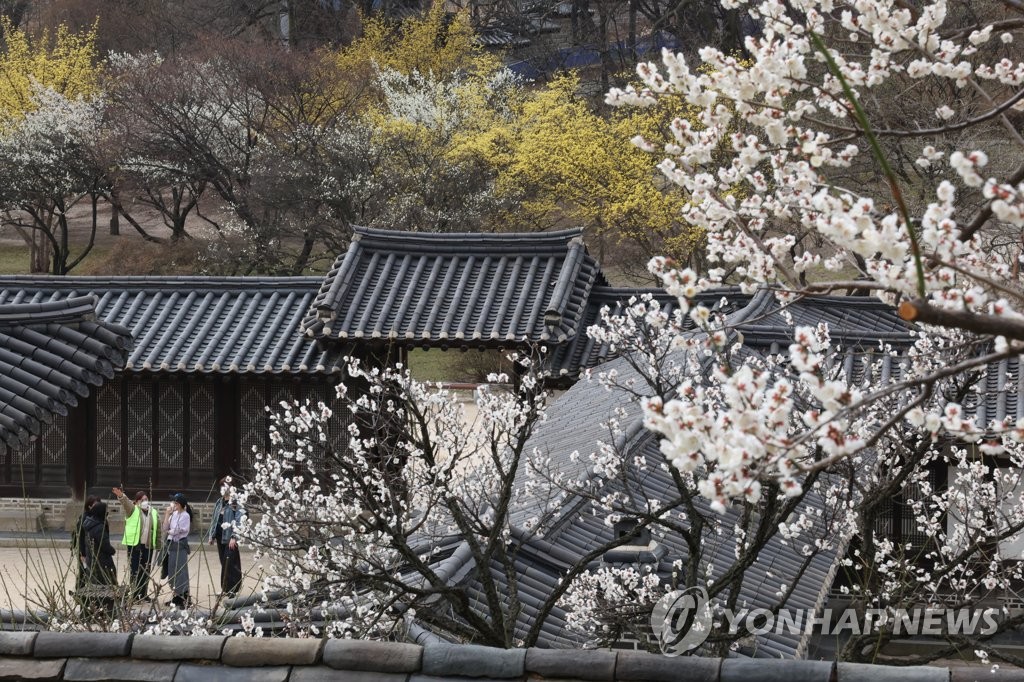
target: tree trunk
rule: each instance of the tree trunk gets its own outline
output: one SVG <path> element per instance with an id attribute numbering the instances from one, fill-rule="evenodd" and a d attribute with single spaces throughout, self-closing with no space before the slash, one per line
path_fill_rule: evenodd
<path id="1" fill-rule="evenodd" d="M 601 93 L 607 92 L 610 88 L 610 75 L 614 67 L 612 61 L 611 53 L 609 44 L 608 25 L 610 21 L 610 14 L 607 5 L 603 3 L 598 3 L 598 29 L 599 51 L 601 63 Z"/>
<path id="2" fill-rule="evenodd" d="M 109 234 L 112 236 L 120 236 L 119 221 L 120 215 L 117 207 L 119 191 L 115 188 L 111 188 L 110 195 L 113 199 L 110 203 L 111 210 L 109 224 Z"/>
<path id="3" fill-rule="evenodd" d="M 634 64 L 638 61 L 637 46 L 637 0 L 629 0 L 628 29 L 628 44 L 630 63 Z"/>

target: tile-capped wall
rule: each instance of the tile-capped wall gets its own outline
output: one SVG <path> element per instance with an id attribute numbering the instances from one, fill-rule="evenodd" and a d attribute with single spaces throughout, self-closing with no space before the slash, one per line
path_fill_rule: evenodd
<path id="1" fill-rule="evenodd" d="M 703 682 L 739 682 L 773 680 L 784 682 L 944 682 L 983 679 L 1004 682 L 1024 682 L 1024 670 L 1003 667 L 994 678 L 988 667 L 893 667 L 775 659 L 715 659 L 692 657 L 668 657 L 651 653 L 601 650 L 499 649 L 475 645 L 439 644 L 418 645 L 367 641 L 268 638 L 161 636 L 106 633 L 0 632 L 0 679 L 97 680 L 159 680 L 169 682 L 186 682 L 190 680 L 303 681 L 342 679 L 351 682 L 419 682 L 507 680 L 589 680 L 594 682 L 699 680 Z"/>

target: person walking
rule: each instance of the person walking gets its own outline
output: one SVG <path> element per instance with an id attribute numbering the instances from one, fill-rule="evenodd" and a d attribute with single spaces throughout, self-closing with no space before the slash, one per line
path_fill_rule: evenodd
<path id="1" fill-rule="evenodd" d="M 149 498 L 145 491 L 138 491 L 133 501 L 127 497 L 119 487 L 115 487 L 111 490 L 120 503 L 125 515 L 125 525 L 122 543 L 128 550 L 130 573 L 129 587 L 131 596 L 138 601 L 148 599 L 148 585 L 152 560 L 159 545 L 159 534 L 158 515 L 151 508 Z"/>
<path id="2" fill-rule="evenodd" d="M 206 534 L 207 543 L 216 544 L 221 567 L 221 586 L 222 596 L 235 597 L 241 589 L 242 579 L 240 556 L 235 530 L 244 515 L 244 509 L 240 507 L 236 501 L 231 499 L 231 478 L 225 477 L 219 481 L 221 494 L 215 504 L 211 525 Z"/>
<path id="3" fill-rule="evenodd" d="M 108 585 L 116 585 L 116 567 L 114 559 L 116 553 L 109 540 L 109 527 L 107 521 L 107 505 L 97 498 L 85 514 L 82 520 L 82 535 L 80 539 L 80 547 L 84 547 L 86 564 L 86 581 L 94 583 Z"/>
<path id="4" fill-rule="evenodd" d="M 190 552 L 188 538 L 191 528 L 191 509 L 185 496 L 181 493 L 176 493 L 171 498 L 171 502 L 164 516 L 162 526 L 166 542 L 167 562 L 167 575 L 173 595 L 168 604 L 183 609 L 190 603 L 188 559 Z"/>

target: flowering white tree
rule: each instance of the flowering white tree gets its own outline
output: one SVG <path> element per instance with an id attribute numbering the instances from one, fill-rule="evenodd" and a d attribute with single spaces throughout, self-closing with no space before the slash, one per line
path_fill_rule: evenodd
<path id="1" fill-rule="evenodd" d="M 690 194 L 684 218 L 706 233 L 709 270 L 698 274 L 657 258 L 650 267 L 680 304 L 672 315 L 646 300 L 589 332 L 622 355 L 624 364 L 599 372 L 595 380 L 629 398 L 606 424 L 610 437 L 591 454 L 572 459 L 589 473 L 581 479 L 521 446 L 540 410 L 535 400 L 510 399 L 484 422 L 504 426 L 484 439 L 494 463 L 481 483 L 453 462 L 473 463 L 479 445 L 460 439 L 449 401 L 396 374 L 355 372 L 369 390 L 345 398 L 354 416 L 348 451 L 334 450 L 341 473 L 309 479 L 304 461 L 324 447 L 316 417 L 294 412 L 277 432 L 287 447 L 261 464 L 260 478 L 244 492 L 248 506 L 268 509 L 263 523 L 245 530 L 255 543 L 282 551 L 276 581 L 336 609 L 340 632 L 389 633 L 403 615 L 468 639 L 501 645 L 532 644 L 557 603 L 569 610 L 566 625 L 599 640 L 630 631 L 671 584 L 706 586 L 715 609 L 743 607 L 739 589 L 769 542 L 785 542 L 799 560 L 793 574 L 765 576 L 778 582 L 773 609 L 784 607 L 806 559 L 850 546 L 840 586 L 862 612 L 922 606 L 972 607 L 1010 596 L 1021 579 L 1023 422 L 986 392 L 1018 383 L 1023 326 L 1018 238 L 1024 225 L 1024 141 L 1018 129 L 1024 77 L 1015 37 L 1024 27 L 1024 10 L 1016 0 L 967 5 L 939 1 L 912 6 L 890 0 L 726 2 L 724 7 L 745 10 L 760 30 L 746 39 L 747 59 L 704 48 L 697 69 L 672 53 L 637 69 L 644 85 L 610 92 L 610 103 L 645 106 L 666 95 L 682 97 L 698 115 L 674 121 L 667 144 L 637 138 L 637 146 L 665 155 L 659 169 Z M 525 531 L 540 539 L 547 530 L 545 513 L 512 525 L 506 502 L 521 491 L 556 507 L 571 495 L 610 525 L 629 518 L 633 530 L 573 562 L 522 640 L 508 634 L 522 605 L 490 579 L 485 608 L 469 604 L 445 573 L 450 552 L 470 551 L 477 567 L 497 565 L 514 585 L 516 549 Z M 780 353 L 751 349 L 725 316 L 698 302 L 700 293 L 723 283 L 774 293 L 782 305 L 841 290 L 878 295 L 911 324 L 892 338 L 846 338 L 824 325 L 793 325 L 791 344 Z M 642 567 L 591 567 L 605 552 L 649 530 L 655 538 L 681 538 L 689 548 L 670 581 Z M 899 633 L 882 623 L 877 629 L 850 637 L 843 658 L 885 660 L 883 646 Z M 631 406 L 642 406 L 644 424 L 662 438 L 658 454 L 639 454 L 623 447 Z M 991 634 L 950 633 L 936 657 L 972 649 L 1014 660 L 991 646 Z M 707 550 L 716 538 L 727 538 L 733 555 L 724 565 Z M 641 481 L 668 476 L 670 495 L 651 496 Z M 725 647 L 736 641 L 719 619 L 708 642 Z M 435 431 L 451 439 L 450 460 L 440 460 Z M 1006 611 L 998 631 L 1021 624 L 1021 615 Z"/>
<path id="2" fill-rule="evenodd" d="M 850 497 L 838 480 L 823 471 L 805 479 L 801 492 L 786 496 L 778 483 L 766 482 L 763 504 L 750 503 L 723 516 L 699 496 L 699 477 L 671 471 L 651 437 L 638 444 L 623 434 L 639 414 L 636 398 L 660 390 L 667 394 L 680 375 L 704 372 L 704 357 L 680 355 L 675 342 L 686 318 L 666 315 L 650 300 L 637 302 L 624 317 L 609 319 L 625 342 L 628 326 L 639 334 L 619 370 L 596 379 L 623 408 L 608 411 L 605 443 L 574 454 L 552 451 L 533 437 L 536 429 L 559 429 L 560 423 L 546 424 L 543 364 L 520 357 L 521 375 L 515 390 L 486 385 L 476 392 L 477 417 L 468 428 L 462 406 L 445 390 L 414 382 L 403 369 L 375 369 L 352 362 L 334 405 L 283 405 L 272 431 L 273 452 L 258 458 L 252 478 L 237 494 L 251 516 L 238 533 L 269 565 L 267 587 L 285 595 L 280 605 L 294 631 L 368 637 L 401 636 L 407 628 L 424 627 L 459 639 L 506 647 L 538 644 L 549 621 L 565 620 L 577 641 L 607 640 L 643 630 L 653 602 L 675 586 L 706 584 L 710 594 L 735 607 L 762 550 L 779 542 L 780 525 L 799 554 L 792 575 L 771 577 L 774 608 L 782 608 L 819 554 L 834 555 L 851 532 L 840 508 Z M 518 586 L 530 556 L 557 551 L 558 542 L 545 540 L 565 518 L 565 510 L 598 518 L 606 531 L 579 555 L 559 559 L 567 564 L 540 602 L 528 603 Z M 673 576 L 652 575 L 655 565 L 616 567 L 615 562 L 630 561 L 648 535 L 672 548 Z M 351 420 L 346 433 L 330 432 L 331 410 Z M 746 633 L 719 632 L 712 642 L 724 648 Z"/>
<path id="3" fill-rule="evenodd" d="M 524 457 L 524 444 L 543 413 L 544 393 L 528 375 L 514 392 L 483 387 L 477 392 L 478 419 L 467 431 L 461 405 L 446 390 L 415 382 L 405 368 L 386 369 L 367 367 L 352 359 L 335 405 L 284 405 L 270 430 L 274 453 L 258 458 L 253 478 L 238 494 L 246 509 L 264 511 L 259 520 L 246 520 L 238 534 L 272 565 L 267 586 L 287 591 L 294 629 L 309 629 L 314 618 L 326 620 L 329 635 L 385 636 L 402 627 L 406 617 L 418 612 L 421 621 L 464 636 L 505 645 L 507 617 L 495 591 L 491 613 L 478 613 L 456 586 L 449 584 L 448 560 L 452 552 L 469 552 L 479 565 L 508 561 L 508 508 L 517 489 L 515 473 Z M 332 409 L 351 419 L 346 433 L 332 435 L 326 428 Z"/>
<path id="4" fill-rule="evenodd" d="M 93 246 L 97 225 L 96 203 L 106 190 L 105 168 L 99 159 L 97 146 L 101 136 L 105 104 L 102 98 L 69 98 L 53 90 L 37 87 L 33 93 L 34 107 L 20 119 L 0 128 L 0 224 L 12 226 L 29 246 L 33 271 L 64 275 L 82 261 Z M 92 201 L 92 218 L 88 241 L 73 255 L 68 222 L 68 211 L 84 200 Z"/>
<path id="5" fill-rule="evenodd" d="M 721 355 L 733 342 L 728 328 L 717 326 L 703 306 L 693 306 L 689 313 L 710 332 L 703 344 L 723 360 L 707 379 L 681 380 L 670 396 L 655 395 L 643 401 L 647 425 L 664 436 L 662 451 L 676 469 L 697 476 L 701 494 L 719 510 L 762 500 L 766 481 L 778 482 L 787 495 L 799 494 L 812 474 L 860 463 L 850 480 L 866 500 L 848 513 L 861 544 L 851 559 L 860 606 L 888 608 L 910 604 L 973 605 L 1011 592 L 1020 577 L 1018 539 L 1024 524 L 1019 492 L 1024 423 L 1013 414 L 979 408 L 1017 374 L 1023 336 L 1019 238 L 1024 224 L 1024 140 L 1019 129 L 1024 90 L 1024 67 L 1016 39 L 1024 25 L 1024 7 L 1011 0 L 970 5 L 942 0 L 911 5 L 890 0 L 757 2 L 729 0 L 722 5 L 745 10 L 761 29 L 746 39 L 747 60 L 708 47 L 699 51 L 699 68 L 666 51 L 661 64 L 640 64 L 641 86 L 610 91 L 611 104 L 645 106 L 668 94 L 679 95 L 699 111 L 697 125 L 677 119 L 664 146 L 637 137 L 637 146 L 664 155 L 659 170 L 690 194 L 685 219 L 706 232 L 709 270 L 699 274 L 656 259 L 651 268 L 686 309 L 699 291 L 726 282 L 773 288 L 782 302 L 844 289 L 877 295 L 918 326 L 912 347 L 884 351 L 900 356 L 894 372 L 873 370 L 836 372 L 835 358 L 847 350 L 832 342 L 827 328 L 796 328 L 783 367 L 770 371 Z M 904 509 L 904 524 L 928 538 L 922 547 L 893 541 L 894 529 L 880 522 L 877 511 L 895 496 Z M 851 640 L 845 656 L 875 655 L 890 633 Z M 929 469 L 946 473 L 949 484 L 940 489 L 927 479 Z M 969 638 L 951 640 L 950 651 L 985 643 Z M 1002 627 L 1020 623 L 1014 615 Z"/>

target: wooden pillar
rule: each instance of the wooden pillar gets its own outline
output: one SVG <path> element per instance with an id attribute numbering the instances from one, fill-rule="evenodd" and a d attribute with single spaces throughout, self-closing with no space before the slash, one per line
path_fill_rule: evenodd
<path id="1" fill-rule="evenodd" d="M 215 431 L 215 475 L 219 477 L 237 471 L 240 463 L 241 434 L 240 429 L 240 387 L 238 377 L 230 376 L 224 380 L 216 382 L 214 389 Z"/>
<path id="2" fill-rule="evenodd" d="M 150 478 L 153 482 L 154 489 L 160 488 L 165 485 L 161 479 L 158 464 L 160 444 L 159 438 L 160 434 L 160 381 L 152 377 L 149 382 L 150 398 L 152 406 L 150 430 L 151 438 L 150 444 L 149 473 Z"/>
<path id="3" fill-rule="evenodd" d="M 67 430 L 67 454 L 69 465 L 71 496 L 76 500 L 84 500 L 89 482 L 88 473 L 95 465 L 95 396 L 91 393 L 87 398 L 81 399 L 76 407 L 70 409 L 66 420 Z"/>

